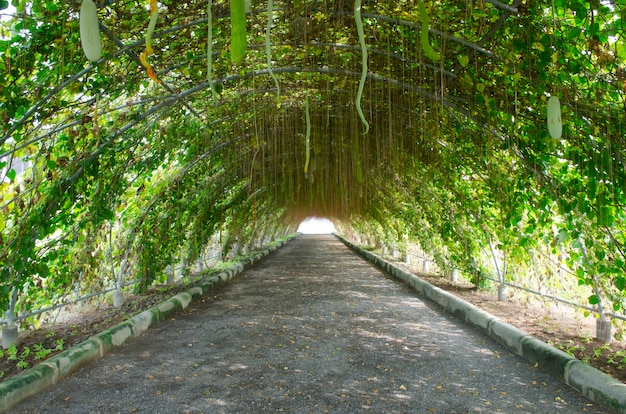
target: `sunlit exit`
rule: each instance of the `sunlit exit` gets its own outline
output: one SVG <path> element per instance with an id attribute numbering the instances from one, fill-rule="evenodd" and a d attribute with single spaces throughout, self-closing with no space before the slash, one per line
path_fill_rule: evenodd
<path id="1" fill-rule="evenodd" d="M 297 231 L 304 234 L 330 234 L 336 231 L 334 224 L 329 220 L 325 218 L 309 217 L 302 222 L 299 226 Z"/>

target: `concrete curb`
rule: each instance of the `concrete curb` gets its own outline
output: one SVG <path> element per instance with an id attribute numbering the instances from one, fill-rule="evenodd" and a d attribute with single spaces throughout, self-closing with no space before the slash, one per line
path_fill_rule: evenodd
<path id="1" fill-rule="evenodd" d="M 121 323 L 95 335 L 75 346 L 38 364 L 32 368 L 20 374 L 0 383 L 0 412 L 6 412 L 22 401 L 56 384 L 63 378 L 87 364 L 104 355 L 114 348 L 121 345 L 130 339 L 138 336 L 165 319 L 189 306 L 192 300 L 199 298 L 216 288 L 226 283 L 247 268 L 272 252 L 281 247 L 297 235 L 293 234 L 281 240 L 269 244 L 252 256 L 224 271 L 205 280 L 200 281 L 197 285 Z"/>
<path id="2" fill-rule="evenodd" d="M 523 357 L 530 362 L 576 390 L 590 400 L 599 404 L 612 412 L 626 414 L 626 384 L 619 381 L 591 366 L 533 337 L 527 333 L 505 322 L 467 302 L 425 281 L 419 277 L 397 267 L 391 263 L 372 253 L 362 249 L 338 235 L 334 235 L 341 241 L 364 258 L 402 281 L 455 315 L 464 321 L 472 325 L 514 353 Z"/>

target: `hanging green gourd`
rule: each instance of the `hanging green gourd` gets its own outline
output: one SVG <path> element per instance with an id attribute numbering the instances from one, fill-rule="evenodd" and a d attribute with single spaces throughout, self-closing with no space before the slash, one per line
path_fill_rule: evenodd
<path id="1" fill-rule="evenodd" d="M 364 35 L 363 24 L 361 16 L 361 0 L 355 0 L 354 11 L 354 17 L 358 35 L 361 50 L 362 64 L 361 76 L 357 93 L 356 102 L 356 106 L 357 112 L 361 121 L 365 127 L 365 131 L 364 134 L 367 134 L 369 130 L 369 124 L 365 117 L 365 116 L 361 107 L 361 101 L 365 83 L 367 78 L 368 66 L 368 54 Z"/>
<path id="2" fill-rule="evenodd" d="M 212 29 L 212 0 L 208 0 L 207 13 L 208 24 L 207 47 L 207 81 L 209 84 L 214 97 L 217 93 L 215 87 L 212 80 Z"/>
<path id="3" fill-rule="evenodd" d="M 280 97 L 280 86 L 278 80 L 273 71 L 271 57 L 271 42 L 270 33 L 273 20 L 273 0 L 268 0 L 267 11 L 268 17 L 265 36 L 266 57 L 268 72 L 275 83 L 277 90 L 277 97 Z"/>
<path id="4" fill-rule="evenodd" d="M 420 0 L 418 3 L 421 19 L 421 35 L 420 33 L 421 44 L 425 54 L 428 58 L 434 61 L 439 61 L 440 57 L 439 53 L 435 51 L 432 47 L 429 42 L 428 36 L 430 25 L 429 16 L 427 11 L 422 1 Z"/>
<path id="5" fill-rule="evenodd" d="M 140 55 L 140 59 L 141 63 L 147 71 L 150 78 L 160 83 L 161 82 L 153 71 L 151 65 L 147 62 L 147 57 L 154 53 L 152 46 L 152 36 L 155 29 L 159 13 L 157 5 L 156 0 L 150 0 L 150 17 L 149 24 L 147 30 L 145 39 L 146 51 Z"/>
<path id="6" fill-rule="evenodd" d="M 548 131 L 550 135 L 553 139 L 560 139 L 562 135 L 562 129 L 561 108 L 559 99 L 555 96 L 551 96 L 548 101 L 547 110 L 547 117 Z"/>
<path id="7" fill-rule="evenodd" d="M 92 0 L 83 0 L 81 5 L 79 18 L 80 22 L 80 39 L 84 53 L 87 59 L 91 61 L 96 61 L 100 59 L 102 51 L 101 46 L 99 26 L 97 12 L 97 8 L 95 4 Z"/>
<path id="8" fill-rule="evenodd" d="M 245 0 L 230 0 L 231 24 L 231 62 L 234 64 L 238 64 L 242 62 L 245 56 L 247 48 L 246 17 L 245 4 Z"/>
<path id="9" fill-rule="evenodd" d="M 311 124 L 309 108 L 309 98 L 307 93 L 305 101 L 305 109 L 306 131 L 306 145 L 305 149 L 306 155 L 304 170 L 305 177 L 308 178 L 308 171 L 310 159 L 310 144 Z"/>

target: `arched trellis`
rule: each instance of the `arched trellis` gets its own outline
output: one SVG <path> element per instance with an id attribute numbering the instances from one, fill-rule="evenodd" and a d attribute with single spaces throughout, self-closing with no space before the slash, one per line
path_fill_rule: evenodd
<path id="1" fill-rule="evenodd" d="M 516 0 L 509 5 L 496 1 L 456 3 L 424 1 L 431 13 L 430 39 L 443 58 L 435 63 L 424 56 L 419 40 L 418 2 L 362 2 L 368 69 L 364 79 L 362 109 L 372 129 L 362 136 L 355 103 L 363 56 L 354 25 L 352 2 L 275 2 L 272 23 L 268 26 L 266 4 L 258 4 L 248 13 L 248 50 L 244 64 L 232 66 L 229 59 L 230 26 L 227 2 L 213 1 L 212 82 L 207 81 L 207 2 L 165 2 L 153 39 L 160 52 L 151 58 L 160 84 L 148 79 L 139 57 L 148 16 L 146 10 L 121 0 L 114 0 L 101 7 L 100 29 L 106 41 L 104 58 L 84 68 L 75 33 L 65 33 L 63 77 L 25 92 L 27 104 L 19 111 L 4 107 L 8 121 L 0 141 L 0 161 L 26 156 L 36 161 L 36 178 L 29 182 L 10 179 L 0 209 L 8 210 L 6 222 L 23 222 L 30 230 L 11 231 L 4 224 L 2 260 L 8 286 L 18 286 L 51 262 L 61 262 L 29 241 L 47 240 L 56 231 L 92 221 L 95 226 L 114 223 L 123 206 L 138 197 L 154 197 L 159 216 L 174 221 L 181 215 L 157 195 L 168 185 L 153 178 L 182 163 L 186 177 L 179 177 L 185 201 L 213 200 L 211 188 L 219 189 L 224 206 L 214 210 L 234 223 L 243 223 L 249 211 L 272 228 L 295 225 L 290 221 L 311 214 L 324 214 L 349 222 L 351 217 L 382 221 L 390 211 L 404 218 L 405 232 L 424 237 L 417 227 L 425 223 L 441 232 L 437 239 L 445 251 L 459 250 L 456 242 L 489 232 L 492 240 L 513 241 L 515 227 L 528 228 L 529 216 L 540 217 L 531 234 L 553 231 L 548 216 L 558 214 L 570 227 L 571 239 L 611 238 L 591 248 L 613 252 L 609 271 L 587 258 L 573 265 L 587 273 L 602 271 L 611 275 L 604 280 L 605 295 L 619 305 L 624 240 L 622 224 L 624 167 L 623 94 L 620 75 L 624 65 L 617 58 L 601 67 L 602 49 L 582 52 L 587 43 L 575 36 L 576 23 L 589 32 L 592 26 L 567 12 L 568 1 L 545 2 L 528 5 Z M 562 142 L 549 141 L 545 129 L 544 101 L 550 93 L 559 93 L 569 121 Z M 316 170 L 305 178 L 305 98 L 310 98 L 312 156 Z M 509 167 L 510 197 L 498 193 L 504 182 L 489 175 Z M 140 219 L 116 236 L 127 241 L 134 232 L 150 231 Z M 229 164 L 218 180 L 214 170 L 199 168 L 204 162 Z M 101 205 L 88 199 L 110 190 L 110 199 Z M 506 216 L 519 215 L 517 223 L 488 225 Z M 585 100 L 599 92 L 606 98 L 601 105 Z M 551 82 L 535 64 L 540 63 L 557 81 Z M 207 191 L 195 191 L 198 181 L 206 183 Z M 20 269 L 11 266 L 19 256 L 24 259 Z M 470 196 L 479 193 L 487 209 Z M 564 34 L 574 46 L 562 46 Z M 577 135 L 594 135 L 593 140 L 580 139 Z M 518 212 L 510 206 L 523 199 Z M 59 252 L 71 251 L 72 247 L 58 246 Z M 97 211 L 114 212 L 104 219 Z M 615 22 L 606 18 L 602 25 L 609 27 Z M 621 6 L 611 3 L 617 17 Z M 190 234 L 198 230 L 186 221 Z M 57 63 L 53 49 L 47 57 Z M 53 103 L 57 111 L 44 110 Z M 53 225 L 43 223 L 54 216 Z"/>

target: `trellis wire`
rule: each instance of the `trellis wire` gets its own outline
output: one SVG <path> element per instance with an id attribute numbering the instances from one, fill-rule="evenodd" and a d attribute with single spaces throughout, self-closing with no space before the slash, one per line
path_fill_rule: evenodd
<path id="1" fill-rule="evenodd" d="M 97 296 L 101 296 L 109 292 L 113 291 L 117 289 L 116 287 L 111 287 L 98 292 L 92 293 L 88 295 L 65 302 L 37 310 L 26 314 L 16 316 L 12 319 L 15 321 L 23 320 L 27 318 L 49 312 L 90 299 Z M 124 287 L 139 283 L 141 279 L 137 279 L 126 283 L 121 286 Z M 5 319 L 0 319 L 0 325 L 5 325 L 9 322 Z"/>
<path id="2" fill-rule="evenodd" d="M 507 282 L 502 283 L 496 279 L 486 276 L 482 276 L 482 278 L 490 280 L 499 283 L 499 284 L 509 286 L 518 289 L 522 290 L 550 299 L 567 304 L 573 307 L 587 310 L 591 312 L 598 313 L 598 309 L 567 300 L 554 295 L 541 293 L 541 292 L 533 289 L 511 283 Z M 604 314 L 610 317 L 626 321 L 626 315 L 604 312 Z"/>
<path id="3" fill-rule="evenodd" d="M 598 313 L 598 310 L 594 307 L 584 305 L 565 299 L 559 297 L 554 295 L 548 294 L 543 293 L 539 291 L 519 285 L 507 282 L 500 282 L 498 279 L 487 276 L 481 276 L 482 279 L 490 280 L 499 284 L 509 286 L 513 288 L 522 290 L 533 294 L 560 302 L 576 308 L 584 309 L 594 313 Z M 626 321 L 626 315 L 624 315 L 608 312 L 603 313 L 612 318 L 621 320 Z M 435 261 L 431 259 L 423 257 L 414 257 L 414 259 L 435 263 Z"/>
<path id="4" fill-rule="evenodd" d="M 103 295 L 117 289 L 115 286 L 93 293 L 65 302 L 54 305 L 31 312 L 27 314 L 19 315 L 13 318 L 14 321 L 24 320 L 30 317 L 53 311 L 71 305 L 88 300 L 94 297 Z M 122 284 L 121 287 L 125 287 L 134 285 L 140 282 L 140 279 L 136 279 Z M 208 258 L 209 259 L 219 258 L 221 254 L 216 254 L 208 257 L 204 257 L 205 265 Z M 0 319 L 0 325 L 5 325 L 9 322 L 5 319 Z M 187 268 L 186 266 L 181 266 L 172 270 L 175 271 Z"/>

